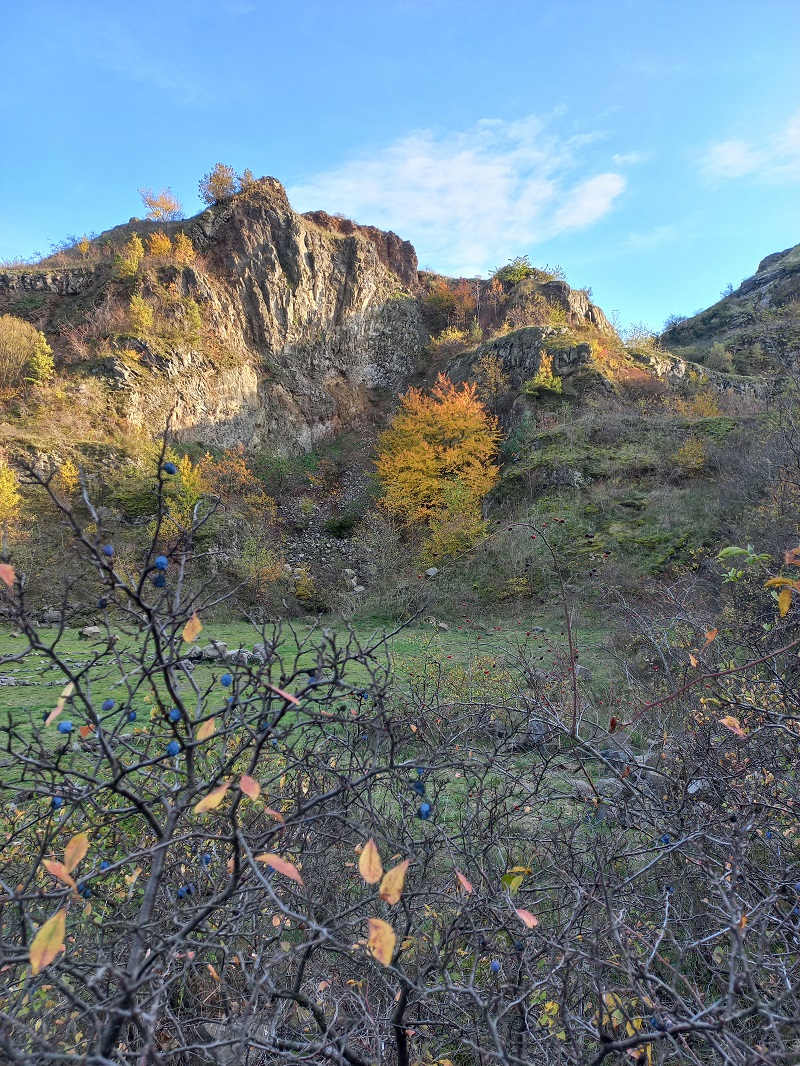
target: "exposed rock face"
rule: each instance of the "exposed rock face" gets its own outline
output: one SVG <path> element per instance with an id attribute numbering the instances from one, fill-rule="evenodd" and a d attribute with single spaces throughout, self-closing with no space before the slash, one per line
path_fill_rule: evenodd
<path id="1" fill-rule="evenodd" d="M 162 226 L 169 233 L 186 228 L 201 256 L 196 266 L 151 267 L 137 283 L 156 304 L 168 292 L 177 300 L 193 299 L 202 311 L 204 342 L 154 341 L 120 335 L 110 338 L 113 355 L 89 371 L 109 385 L 109 403 L 133 425 L 158 434 L 168 418 L 178 436 L 224 446 L 243 442 L 247 448 L 266 446 L 286 452 L 304 451 L 371 413 L 379 397 L 404 390 L 417 365 L 427 340 L 417 300 L 417 260 L 412 246 L 395 235 L 318 213 L 304 217 L 291 209 L 281 184 L 268 177 L 253 184 L 247 191 L 205 211 L 189 223 Z M 112 270 L 108 262 L 96 268 L 11 271 L 0 275 L 0 313 L 27 294 L 46 292 L 49 301 L 39 313 L 42 327 L 55 326 L 51 311 L 67 297 L 79 297 L 97 305 L 114 299 L 125 308 L 132 285 L 107 284 Z M 127 225 L 110 233 L 124 242 L 137 227 L 145 234 L 154 224 Z"/>
<path id="2" fill-rule="evenodd" d="M 513 389 L 518 389 L 538 372 L 545 352 L 552 356 L 554 373 L 565 376 L 588 364 L 593 348 L 587 343 L 574 344 L 566 340 L 566 330 L 549 327 L 526 327 L 495 338 L 479 346 L 474 350 L 454 358 L 447 366 L 448 376 L 456 383 L 466 380 L 474 376 L 477 363 L 487 356 L 499 357 Z"/>
<path id="3" fill-rule="evenodd" d="M 76 295 L 90 288 L 97 283 L 97 276 L 93 268 L 71 268 L 73 269 L 11 271 L 0 273 L 0 297 L 13 298 L 38 293 L 47 293 L 61 296 Z"/>

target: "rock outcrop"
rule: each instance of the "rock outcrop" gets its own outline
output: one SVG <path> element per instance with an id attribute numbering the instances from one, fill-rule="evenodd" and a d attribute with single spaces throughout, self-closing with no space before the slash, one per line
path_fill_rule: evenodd
<path id="1" fill-rule="evenodd" d="M 670 350 L 693 359 L 702 357 L 716 343 L 720 343 L 734 355 L 752 353 L 756 345 L 781 366 L 795 366 L 800 360 L 800 314 L 797 309 L 800 304 L 800 244 L 780 252 L 769 255 L 761 261 L 755 274 L 706 310 L 687 318 L 673 320 L 660 337 L 661 344 Z M 758 353 L 754 353 L 755 369 L 760 369 Z"/>

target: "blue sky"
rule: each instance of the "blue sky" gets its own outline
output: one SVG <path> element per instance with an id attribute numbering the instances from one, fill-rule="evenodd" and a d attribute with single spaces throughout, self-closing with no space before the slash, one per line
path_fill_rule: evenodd
<path id="1" fill-rule="evenodd" d="M 63 3 L 52 0 L 4 0 L 1 44 L 0 259 L 30 255 L 69 235 L 102 230 L 143 212 L 137 188 L 169 186 L 182 199 L 187 215 L 198 211 L 197 180 L 218 161 L 280 178 L 298 210 L 321 208 L 399 232 L 416 245 L 421 265 L 448 273 L 485 274 L 517 254 L 528 254 L 535 264 L 561 264 L 574 286 L 592 286 L 595 300 L 623 322 L 660 327 L 668 313 L 690 313 L 715 301 L 724 287 L 752 273 L 762 256 L 800 242 L 800 0 L 562 0 L 557 4 L 538 0 L 179 0 Z"/>

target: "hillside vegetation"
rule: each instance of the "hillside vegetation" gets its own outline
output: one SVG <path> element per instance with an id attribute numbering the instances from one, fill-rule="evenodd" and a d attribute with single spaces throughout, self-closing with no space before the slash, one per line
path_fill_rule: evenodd
<path id="1" fill-rule="evenodd" d="M 0 271 L 0 612 L 0 971 L 0 1049 L 18 1066 L 329 1062 L 342 1066 L 570 1066 L 608 1061 L 785 1066 L 798 1060 L 800 860 L 797 807 L 800 424 L 794 363 L 797 249 L 768 258 L 734 294 L 656 338 L 640 330 L 622 338 L 585 290 L 572 290 L 560 270 L 515 257 L 484 280 L 420 273 L 413 248 L 397 236 L 319 212 L 297 215 L 276 179 L 238 175 L 220 164 L 200 182 L 207 209 L 188 221 L 169 190 L 141 190 L 150 218 L 66 244 L 45 260 Z"/>

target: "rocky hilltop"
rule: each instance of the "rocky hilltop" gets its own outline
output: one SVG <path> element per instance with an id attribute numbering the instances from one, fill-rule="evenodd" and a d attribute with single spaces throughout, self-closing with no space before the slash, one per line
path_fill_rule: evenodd
<path id="1" fill-rule="evenodd" d="M 160 434 L 168 420 L 180 438 L 222 447 L 239 444 L 289 453 L 305 452 L 344 429 L 380 416 L 412 382 L 424 382 L 432 366 L 430 340 L 447 323 L 430 320 L 432 287 L 463 294 L 476 286 L 476 279 L 447 279 L 419 271 L 414 247 L 396 235 L 318 211 L 300 215 L 291 208 L 283 186 L 273 178 L 263 178 L 186 222 L 158 223 L 134 219 L 93 239 L 90 253 L 60 265 L 57 258 L 0 273 L 0 309 L 28 319 L 45 332 L 55 350 L 79 433 L 113 421 L 115 429 Z M 561 333 L 576 328 L 615 333 L 587 294 L 542 271 L 530 270 L 531 275 L 504 287 L 501 314 L 482 323 L 491 330 L 515 331 L 538 316 L 557 317 Z M 120 271 L 120 260 L 134 235 L 149 249 L 156 232 L 190 237 L 192 251 L 188 261 L 149 252 L 133 273 Z M 533 348 L 520 358 L 520 370 L 534 367 L 543 352 L 542 337 L 523 330 L 513 350 L 531 341 Z M 574 370 L 572 357 L 555 363 L 557 372 Z"/>
<path id="2" fill-rule="evenodd" d="M 401 390 L 416 368 L 427 338 L 414 292 L 418 267 L 413 247 L 393 234 L 341 221 L 321 213 L 304 216 L 292 211 L 281 183 L 267 178 L 186 223 L 161 226 L 169 233 L 185 229 L 199 255 L 192 265 L 148 265 L 137 280 L 116 281 L 108 261 L 87 268 L 26 268 L 0 273 L 0 311 L 21 314 L 40 326 L 69 363 L 68 344 L 82 328 L 103 342 L 75 368 L 76 375 L 92 376 L 108 389 L 108 404 L 134 426 L 162 430 L 168 414 L 179 435 L 225 446 L 241 442 L 252 448 L 264 444 L 288 452 L 306 450 L 366 413 L 382 392 Z M 139 293 L 172 323 L 157 336 L 143 335 L 124 321 L 124 308 L 132 293 Z M 144 234 L 157 228 L 153 223 L 136 223 L 102 235 L 96 243 L 117 246 L 133 231 Z M 198 306 L 202 320 L 201 336 L 187 337 L 180 327 L 189 300 Z"/>
<path id="3" fill-rule="evenodd" d="M 703 361 L 714 345 L 720 345 L 731 354 L 737 370 L 745 373 L 770 369 L 779 370 L 795 366 L 800 356 L 800 244 L 783 251 L 769 255 L 760 262 L 755 273 L 709 308 L 693 316 L 673 320 L 660 338 L 663 347 L 686 358 Z"/>

